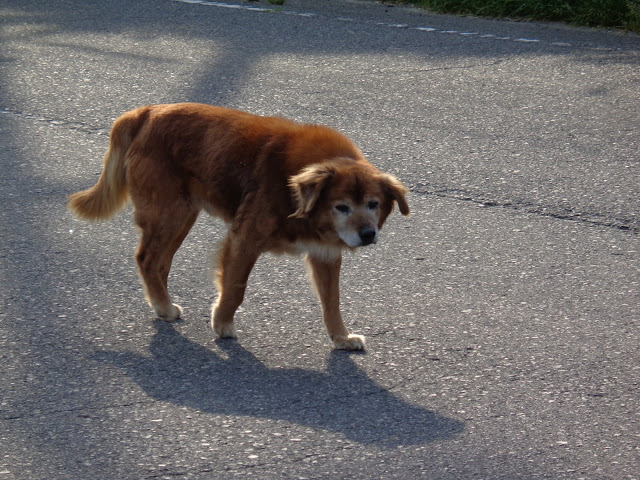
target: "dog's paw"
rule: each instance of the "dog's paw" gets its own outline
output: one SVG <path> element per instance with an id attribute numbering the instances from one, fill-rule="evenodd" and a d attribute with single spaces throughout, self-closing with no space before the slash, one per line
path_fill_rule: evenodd
<path id="1" fill-rule="evenodd" d="M 167 309 L 160 308 L 154 305 L 154 310 L 157 316 L 160 320 L 172 322 L 180 318 L 182 314 L 182 309 L 178 304 L 173 304 Z"/>
<path id="2" fill-rule="evenodd" d="M 351 334 L 347 336 L 337 336 L 332 339 L 336 349 L 347 350 L 365 350 L 365 340 L 364 336 L 358 335 L 353 335 Z"/>
<path id="3" fill-rule="evenodd" d="M 234 323 L 228 323 L 226 324 L 218 325 L 214 325 L 213 328 L 216 335 L 220 338 L 237 338 L 237 332 Z"/>

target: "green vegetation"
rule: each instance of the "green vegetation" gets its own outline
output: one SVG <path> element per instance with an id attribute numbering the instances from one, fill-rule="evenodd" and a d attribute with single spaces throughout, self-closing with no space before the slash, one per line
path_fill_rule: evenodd
<path id="1" fill-rule="evenodd" d="M 450 13 L 493 17 L 551 21 L 562 21 L 582 26 L 617 28 L 627 29 L 640 33 L 640 0 L 399 0 L 398 3 L 410 3 L 440 13 Z"/>

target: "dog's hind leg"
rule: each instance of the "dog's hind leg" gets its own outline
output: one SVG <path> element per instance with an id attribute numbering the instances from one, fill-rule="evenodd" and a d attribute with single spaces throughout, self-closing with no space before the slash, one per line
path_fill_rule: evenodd
<path id="1" fill-rule="evenodd" d="M 140 274 L 144 284 L 147 298 L 159 319 L 173 321 L 180 317 L 182 310 L 180 306 L 172 303 L 167 286 L 169 273 L 173 257 L 197 219 L 198 211 L 185 204 L 178 208 L 172 208 L 171 211 L 163 212 L 157 218 L 149 218 L 136 212 L 136 221 L 142 230 L 142 238 L 136 256 Z"/>
<path id="2" fill-rule="evenodd" d="M 317 293 L 321 301 L 323 310 L 323 319 L 329 335 L 334 344 L 337 349 L 352 350 L 363 350 L 365 347 L 365 340 L 363 336 L 350 334 L 342 318 L 339 308 L 339 282 L 341 263 L 341 256 L 334 260 L 318 259 L 308 254 L 307 261 L 311 270 L 312 279 Z"/>

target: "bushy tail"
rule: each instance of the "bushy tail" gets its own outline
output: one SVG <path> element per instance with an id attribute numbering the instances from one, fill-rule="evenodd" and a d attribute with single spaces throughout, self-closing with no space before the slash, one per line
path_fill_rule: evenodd
<path id="1" fill-rule="evenodd" d="M 115 122 L 111 132 L 110 145 L 104 157 L 104 167 L 98 182 L 91 188 L 74 194 L 69 197 L 68 207 L 78 216 L 85 219 L 96 220 L 105 219 L 110 217 L 125 207 L 129 199 L 129 193 L 126 181 L 126 153 L 133 139 L 146 119 L 149 108 L 144 107 L 124 114 Z"/>

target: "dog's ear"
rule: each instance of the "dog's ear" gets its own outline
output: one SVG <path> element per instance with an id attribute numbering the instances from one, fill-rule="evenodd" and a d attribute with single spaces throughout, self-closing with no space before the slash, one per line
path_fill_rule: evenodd
<path id="1" fill-rule="evenodd" d="M 336 172 L 331 168 L 325 165 L 311 165 L 289 179 L 289 186 L 293 193 L 293 197 L 296 204 L 297 210 L 288 217 L 292 218 L 306 218 L 313 209 L 322 191 Z"/>
<path id="2" fill-rule="evenodd" d="M 396 201 L 397 204 L 402 215 L 409 215 L 410 211 L 406 198 L 406 194 L 408 193 L 408 189 L 398 180 L 393 176 L 389 174 L 383 174 L 382 177 L 384 188 L 391 201 Z"/>

